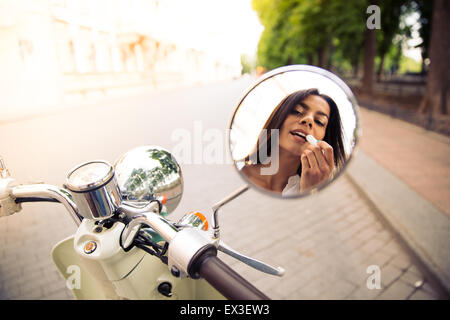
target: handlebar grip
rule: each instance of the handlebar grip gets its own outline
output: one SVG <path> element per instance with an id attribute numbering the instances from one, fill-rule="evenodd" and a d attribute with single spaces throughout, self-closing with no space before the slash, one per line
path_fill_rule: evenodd
<path id="1" fill-rule="evenodd" d="M 199 264 L 199 275 L 203 278 L 229 300 L 269 300 L 271 299 L 255 287 L 233 270 L 215 255 L 208 254 L 210 255 L 205 255 Z"/>

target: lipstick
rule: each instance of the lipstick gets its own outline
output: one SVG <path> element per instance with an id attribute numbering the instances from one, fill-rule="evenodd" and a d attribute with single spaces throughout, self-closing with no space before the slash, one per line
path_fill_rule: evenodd
<path id="1" fill-rule="evenodd" d="M 317 145 L 318 142 L 320 142 L 320 140 L 317 140 L 314 136 L 310 135 L 308 135 L 307 134 L 306 139 L 309 143 L 313 145 Z"/>

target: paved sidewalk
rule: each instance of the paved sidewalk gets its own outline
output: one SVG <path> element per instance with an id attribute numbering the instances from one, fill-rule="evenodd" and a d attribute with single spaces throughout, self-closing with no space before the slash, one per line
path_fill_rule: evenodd
<path id="1" fill-rule="evenodd" d="M 361 112 L 363 131 L 363 137 L 361 141 L 361 149 L 404 182 L 450 217 L 450 137 L 428 131 L 422 128 L 377 112 L 362 108 Z"/>
<path id="2" fill-rule="evenodd" d="M 450 170 L 449 164 L 450 146 L 450 138 L 433 132 L 428 132 L 421 128 L 379 113 L 362 109 L 363 127 L 367 134 L 363 136 L 358 161 L 353 164 L 348 172 L 352 179 L 364 192 L 377 210 L 381 212 L 381 216 L 410 251 L 411 255 L 427 270 L 430 278 L 449 296 L 450 288 L 450 220 L 448 210 L 450 190 L 449 186 Z"/>

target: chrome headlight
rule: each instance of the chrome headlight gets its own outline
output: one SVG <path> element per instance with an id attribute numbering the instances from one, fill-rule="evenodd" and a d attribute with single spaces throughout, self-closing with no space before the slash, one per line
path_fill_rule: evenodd
<path id="1" fill-rule="evenodd" d="M 157 199 L 164 201 L 167 210 L 167 214 L 173 212 L 181 200 L 183 189 L 183 180 L 180 166 L 170 152 L 162 148 L 155 146 L 141 146 L 129 151 L 117 159 L 114 165 L 117 181 L 122 197 L 124 201 L 139 203 L 146 202 Z"/>

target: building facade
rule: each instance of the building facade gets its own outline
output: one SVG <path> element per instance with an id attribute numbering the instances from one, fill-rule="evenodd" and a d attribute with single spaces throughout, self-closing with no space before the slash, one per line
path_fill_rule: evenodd
<path id="1" fill-rule="evenodd" d="M 0 95 L 2 99 L 0 106 L 0 121 L 13 117 L 26 115 L 42 109 L 53 109 L 113 93 L 124 93 L 137 88 L 148 90 L 174 87 L 229 79 L 240 75 L 241 67 L 239 61 L 224 61 L 202 47 L 183 41 L 183 29 L 187 25 L 178 25 L 176 14 L 180 1 L 172 0 L 0 0 Z"/>

